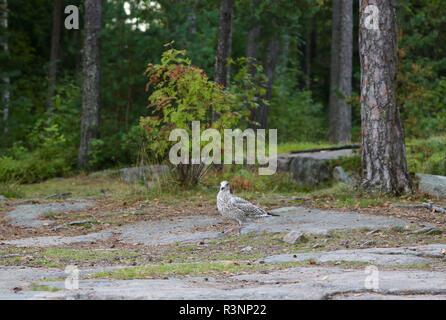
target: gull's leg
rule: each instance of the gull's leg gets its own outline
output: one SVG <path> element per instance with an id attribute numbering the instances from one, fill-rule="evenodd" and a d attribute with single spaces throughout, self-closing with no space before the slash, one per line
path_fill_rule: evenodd
<path id="1" fill-rule="evenodd" d="M 237 221 L 239 225 L 239 226 L 234 227 L 224 232 L 225 235 L 235 232 L 240 235 L 241 233 L 242 224 L 241 220 L 237 219 Z"/>

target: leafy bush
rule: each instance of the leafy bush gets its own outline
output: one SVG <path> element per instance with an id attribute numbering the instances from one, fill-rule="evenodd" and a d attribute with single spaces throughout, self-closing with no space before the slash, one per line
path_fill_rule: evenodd
<path id="1" fill-rule="evenodd" d="M 218 130 L 222 135 L 224 128 L 235 128 L 247 115 L 245 108 L 237 107 L 240 97 L 224 90 L 221 86 L 209 80 L 205 73 L 197 67 L 192 65 L 190 60 L 184 56 L 187 52 L 171 49 L 163 53 L 161 63 L 156 65 L 149 64 L 146 73 L 149 80 L 147 90 L 151 89 L 149 111 L 150 115 L 141 119 L 140 124 L 146 131 L 146 135 L 149 142 L 149 147 L 154 156 L 161 161 L 167 160 L 168 150 L 177 142 L 169 142 L 170 132 L 175 129 L 183 129 L 192 137 L 192 121 L 200 121 L 201 130 L 212 128 Z M 209 166 L 202 164 L 180 164 L 174 167 L 179 182 L 183 184 L 197 184 Z M 212 113 L 217 114 L 217 120 L 212 121 Z M 191 155 L 188 162 L 191 163 Z"/>
<path id="2" fill-rule="evenodd" d="M 0 158 L 0 181 L 17 181 L 21 183 L 31 183 L 59 176 L 67 175 L 71 170 L 75 162 L 76 156 L 76 149 L 67 145 L 64 135 L 60 133 L 59 125 L 55 124 L 49 124 L 54 120 L 38 121 L 30 134 L 28 138 L 28 142 L 39 147 L 34 150 L 30 151 L 21 144 L 16 143 L 10 151 L 9 155 Z"/>
<path id="3" fill-rule="evenodd" d="M 4 196 L 9 199 L 14 198 L 20 198 L 23 196 L 23 192 L 20 187 L 20 186 L 17 182 L 13 181 L 8 181 L 10 182 L 0 182 L 0 195 Z"/>

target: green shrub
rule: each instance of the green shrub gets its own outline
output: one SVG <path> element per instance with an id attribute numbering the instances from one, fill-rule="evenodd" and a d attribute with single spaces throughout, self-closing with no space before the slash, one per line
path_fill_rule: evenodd
<path id="1" fill-rule="evenodd" d="M 7 198 L 12 198 L 14 199 L 23 197 L 23 192 L 20 187 L 20 185 L 16 182 L 11 181 L 9 182 L 0 182 L 0 195 L 1 195 Z"/>
<path id="2" fill-rule="evenodd" d="M 247 116 L 246 108 L 238 107 L 243 99 L 238 95 L 225 91 L 223 87 L 209 80 L 204 71 L 195 66 L 191 65 L 191 61 L 185 57 L 186 52 L 172 49 L 163 53 L 161 63 L 156 65 L 149 64 L 146 73 L 149 80 L 146 90 L 152 90 L 149 99 L 149 116 L 141 118 L 140 124 L 146 131 L 146 136 L 149 142 L 148 146 L 155 157 L 161 161 L 166 161 L 170 148 L 178 142 L 169 142 L 170 133 L 175 129 L 182 129 L 192 138 L 192 121 L 200 121 L 200 130 L 212 128 L 218 130 L 222 135 L 224 128 L 236 128 Z M 180 164 L 175 166 L 176 177 L 181 184 L 197 184 L 209 166 L 199 164 Z M 212 121 L 213 113 L 217 115 L 217 120 Z M 189 163 L 191 162 L 191 152 L 189 152 Z M 202 146 L 208 143 L 202 141 Z M 190 150 L 193 143 L 189 143 Z"/>

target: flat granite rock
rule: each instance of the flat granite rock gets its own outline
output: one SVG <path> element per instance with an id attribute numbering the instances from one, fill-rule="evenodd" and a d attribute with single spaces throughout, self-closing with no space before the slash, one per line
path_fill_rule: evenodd
<path id="1" fill-rule="evenodd" d="M 287 207 L 270 211 L 281 216 L 279 217 L 271 217 L 260 220 L 256 222 L 248 223 L 242 229 L 241 233 L 262 232 L 282 232 L 299 231 L 305 233 L 310 233 L 314 235 L 326 235 L 328 231 L 339 230 L 352 230 L 364 228 L 377 229 L 398 226 L 403 227 L 410 224 L 407 220 L 383 216 L 368 215 L 351 212 L 340 212 L 329 210 L 310 209 L 302 207 Z"/>
<path id="2" fill-rule="evenodd" d="M 18 247 L 43 247 L 52 246 L 67 245 L 75 243 L 96 241 L 99 240 L 105 240 L 109 238 L 113 235 L 113 231 L 102 231 L 104 232 L 93 233 L 84 235 L 68 237 L 57 236 L 37 237 L 26 238 L 14 240 L 1 241 L 0 244 L 12 245 Z"/>
<path id="3" fill-rule="evenodd" d="M 200 216 L 188 216 L 173 219 L 175 220 L 147 221 L 135 224 L 123 226 L 116 231 L 120 233 L 119 239 L 124 242 L 131 243 L 141 243 L 145 245 L 157 245 L 170 244 L 178 242 L 184 243 L 193 242 L 197 242 L 221 237 L 221 233 L 211 227 L 222 220 L 213 218 Z"/>
<path id="4" fill-rule="evenodd" d="M 45 224 L 49 225 L 54 223 L 54 221 L 48 220 L 36 220 L 40 217 L 46 213 L 60 213 L 72 211 L 82 210 L 86 208 L 90 207 L 95 204 L 91 202 L 74 202 L 72 203 L 50 203 L 46 204 L 24 205 L 19 206 L 5 215 L 5 218 L 9 218 L 13 220 L 9 223 L 12 225 L 29 228 L 33 228 L 42 226 Z"/>
<path id="5" fill-rule="evenodd" d="M 438 244 L 419 247 L 403 248 L 381 248 L 359 249 L 346 250 L 326 251 L 310 253 L 301 253 L 277 255 L 272 256 L 258 260 L 258 262 L 262 261 L 265 263 L 281 263 L 297 261 L 313 260 L 318 263 L 322 263 L 342 261 L 351 262 L 360 262 L 386 266 L 406 265 L 415 264 L 429 264 L 435 261 L 431 258 L 441 258 L 446 256 L 441 254 L 441 249 L 446 249 L 446 245 Z"/>
<path id="6" fill-rule="evenodd" d="M 206 279 L 202 277 L 185 278 L 153 279 L 118 280 L 103 279 L 79 280 L 79 290 L 65 290 L 64 281 L 46 281 L 37 283 L 61 289 L 55 292 L 32 292 L 26 291 L 16 294 L 2 292 L 0 286 L 0 299 L 8 298 L 21 299 L 78 299 L 82 300 L 93 299 L 182 299 L 190 300 L 225 299 L 249 300 L 260 299 L 339 299 L 342 294 L 351 295 L 352 293 L 377 294 L 384 296 L 421 295 L 446 296 L 446 278 L 444 272 L 417 270 L 403 270 L 377 271 L 377 280 L 373 289 L 369 288 L 367 284 L 368 274 L 362 269 L 350 269 L 331 267 L 300 267 L 274 271 L 267 274 L 261 273 L 233 276 L 223 279 Z M 34 275 L 34 281 L 38 278 Z"/>
<path id="7" fill-rule="evenodd" d="M 120 241 L 132 244 L 136 243 L 146 245 L 159 245 L 172 244 L 177 242 L 184 243 L 191 243 L 221 238 L 225 236 L 215 226 L 223 221 L 220 217 L 215 218 L 204 216 L 187 216 L 168 220 L 150 221 L 144 221 L 107 230 L 99 233 L 74 237 L 64 237 L 54 236 L 22 239 L 6 241 L 2 243 L 18 246 L 47 246 L 105 239 L 115 234 Z M 381 216 L 374 216 L 350 212 L 325 211 L 300 207 L 288 207 L 271 211 L 281 216 L 277 217 L 270 217 L 245 223 L 241 230 L 241 234 L 254 233 L 277 233 L 295 231 L 323 236 L 329 236 L 329 232 L 335 230 L 351 230 L 363 228 L 384 229 L 393 226 L 407 226 L 410 222 L 400 219 Z M 43 221 L 39 220 L 32 220 L 19 216 L 22 219 L 15 222 L 32 226 Z M 43 209 L 38 205 L 25 207 L 40 208 L 38 212 L 30 210 L 30 216 L 38 216 L 48 210 L 48 206 Z"/>

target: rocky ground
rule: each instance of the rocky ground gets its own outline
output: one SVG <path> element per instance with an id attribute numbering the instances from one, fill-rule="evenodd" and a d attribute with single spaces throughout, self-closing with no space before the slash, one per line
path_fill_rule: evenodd
<path id="1" fill-rule="evenodd" d="M 304 201 L 297 205 L 295 199 L 271 198 L 267 206 L 280 216 L 246 223 L 239 234 L 223 234 L 234 225 L 222 220 L 217 211 L 213 199 L 190 202 L 180 200 L 167 203 L 157 199 L 128 202 L 104 196 L 71 198 L 57 194 L 54 197 L 15 201 L 3 200 L 0 207 L 0 299 L 446 299 L 446 236 L 444 215 L 414 208 L 393 208 L 389 206 L 359 209 L 326 208 L 316 201 L 317 207 Z M 72 276 L 79 278 L 78 289 L 70 287 Z M 66 271 L 66 266 L 74 266 L 78 271 Z"/>

